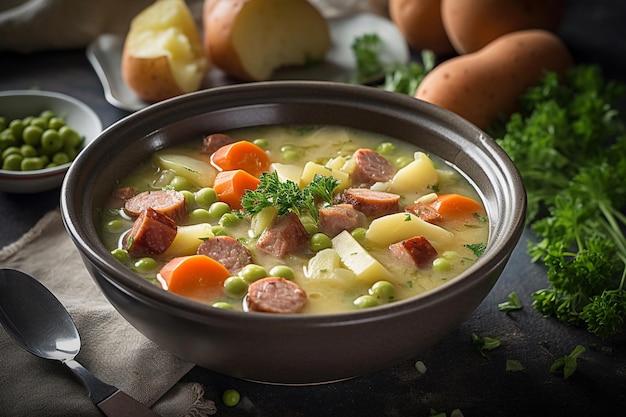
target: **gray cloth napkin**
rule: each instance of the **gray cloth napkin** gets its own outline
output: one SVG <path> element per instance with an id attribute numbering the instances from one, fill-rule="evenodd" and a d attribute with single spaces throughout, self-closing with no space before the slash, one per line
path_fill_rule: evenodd
<path id="1" fill-rule="evenodd" d="M 142 335 L 123 319 L 101 293 L 83 265 L 79 255 L 64 227 L 58 209 L 46 215 L 18 241 L 0 250 L 0 267 L 18 269 L 35 277 L 57 296 L 68 310 L 78 328 L 82 344 L 77 360 L 100 379 L 119 388 L 139 401 L 152 407 L 154 411 L 165 417 L 200 416 L 215 414 L 215 403 L 203 398 L 203 387 L 198 384 L 177 382 L 194 366 L 164 351 Z M 0 326 L 0 416 L 101 416 L 99 410 L 88 398 L 86 389 L 60 362 L 39 358 L 23 350 Z"/>

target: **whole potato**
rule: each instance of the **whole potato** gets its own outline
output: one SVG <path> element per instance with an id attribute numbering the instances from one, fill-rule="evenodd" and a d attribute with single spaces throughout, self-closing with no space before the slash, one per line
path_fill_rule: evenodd
<path id="1" fill-rule="evenodd" d="M 390 17 L 411 48 L 417 51 L 425 49 L 431 50 L 438 56 L 448 56 L 454 53 L 454 49 L 445 31 L 441 17 L 441 0 L 389 0 L 388 6 Z"/>
<path id="2" fill-rule="evenodd" d="M 515 31 L 530 29 L 543 29 L 554 32 L 560 25 L 566 5 L 566 0 L 441 0 L 441 19 L 447 35 L 455 50 L 460 54 L 475 52 L 500 36 Z"/>
<path id="3" fill-rule="evenodd" d="M 482 129 L 489 127 L 499 115 L 508 116 L 516 110 L 519 96 L 529 88 L 537 83 L 546 71 L 550 71 L 562 74 L 574 64 L 571 54 L 564 43 L 556 35 L 544 30 L 534 29 L 523 31 L 513 32 L 498 38 L 477 52 L 452 58 L 440 64 L 427 74 L 417 89 L 415 97 L 447 109 L 463 117 Z"/>

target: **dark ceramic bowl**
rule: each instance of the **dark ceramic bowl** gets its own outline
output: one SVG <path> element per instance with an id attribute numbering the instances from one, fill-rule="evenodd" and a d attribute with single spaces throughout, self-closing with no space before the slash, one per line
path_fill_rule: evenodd
<path id="1" fill-rule="evenodd" d="M 383 91 L 376 88 L 323 82 L 266 82 L 218 88 L 190 94 L 155 104 L 124 119 L 105 130 L 72 164 L 63 184 L 61 205 L 63 220 L 90 273 L 110 302 L 138 330 L 163 348 L 188 361 L 218 372 L 241 378 L 272 383 L 301 384 L 333 381 L 379 371 L 423 352 L 461 324 L 486 296 L 500 275 L 523 231 L 526 205 L 525 192 L 519 174 L 504 152 L 483 132 L 454 114 L 408 96 Z M 459 168 L 478 189 L 490 220 L 489 244 L 483 256 L 461 275 L 436 289 L 411 299 L 357 312 L 326 315 L 280 315 L 243 313 L 214 308 L 169 293 L 139 278 L 115 259 L 98 238 L 99 211 L 115 186 L 116 181 L 157 150 L 214 132 L 244 127 L 275 124 L 319 124 L 340 125 L 383 134 L 416 144 L 426 151 L 438 155 Z"/>

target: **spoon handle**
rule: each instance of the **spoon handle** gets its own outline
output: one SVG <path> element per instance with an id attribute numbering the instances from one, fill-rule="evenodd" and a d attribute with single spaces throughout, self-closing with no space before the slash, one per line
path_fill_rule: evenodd
<path id="1" fill-rule="evenodd" d="M 62 361 L 81 381 L 88 390 L 91 401 L 108 417 L 158 417 L 158 415 L 135 399 L 125 393 L 114 386 L 101 381 L 74 359 Z"/>

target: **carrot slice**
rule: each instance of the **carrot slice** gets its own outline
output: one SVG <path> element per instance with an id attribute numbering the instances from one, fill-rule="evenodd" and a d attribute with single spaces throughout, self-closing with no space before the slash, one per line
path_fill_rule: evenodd
<path id="1" fill-rule="evenodd" d="M 241 169 L 258 178 L 264 172 L 268 172 L 270 168 L 270 161 L 268 156 L 263 149 L 251 142 L 245 141 L 239 141 L 234 143 L 222 146 L 213 153 L 210 158 L 212 164 L 225 171 Z"/>
<path id="2" fill-rule="evenodd" d="M 159 279 L 164 289 L 185 297 L 203 300 L 210 300 L 221 296 L 222 292 L 223 283 L 230 275 L 229 271 L 219 262 L 205 255 L 189 255 L 191 256 L 176 257 L 163 266 L 159 272 Z"/>
<path id="3" fill-rule="evenodd" d="M 219 200 L 228 204 L 233 209 L 241 209 L 241 199 L 246 190 L 255 190 L 260 183 L 260 180 L 256 177 L 243 170 L 231 170 L 218 172 L 215 178 L 213 186 L 214 189 L 218 195 Z"/>
<path id="4" fill-rule="evenodd" d="M 474 199 L 457 194 L 440 194 L 435 200 L 430 203 L 430 206 L 434 208 L 443 218 L 462 218 L 472 216 L 476 214 L 484 215 L 485 211 L 482 205 Z"/>

